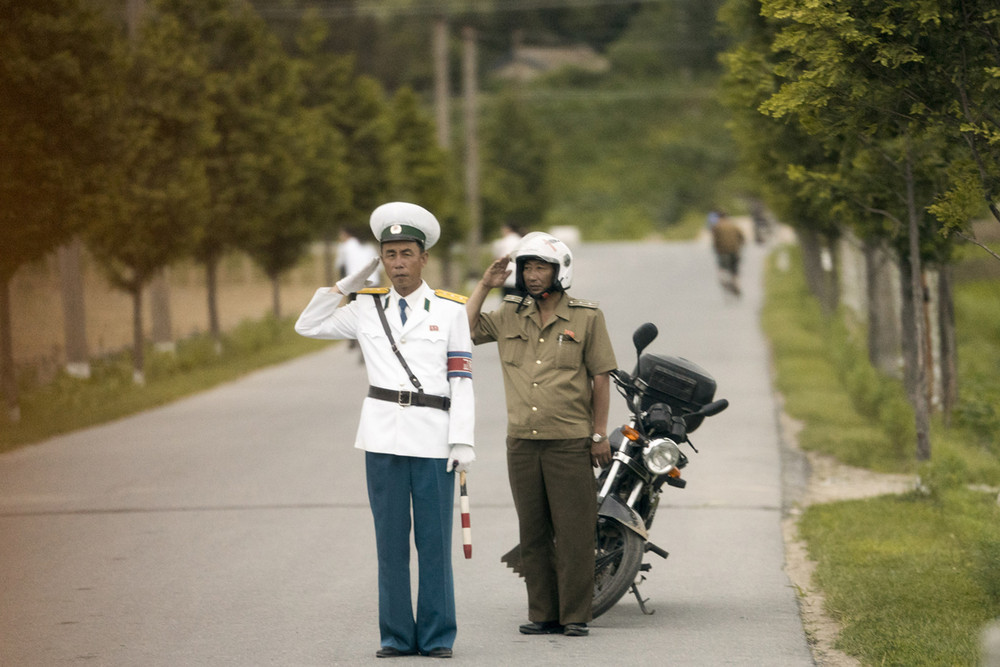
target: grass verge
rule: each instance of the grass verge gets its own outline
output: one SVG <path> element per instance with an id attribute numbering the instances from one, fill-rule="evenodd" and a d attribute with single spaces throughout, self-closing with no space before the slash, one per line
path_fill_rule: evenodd
<path id="1" fill-rule="evenodd" d="M 868 665 L 973 665 L 979 662 L 979 635 L 985 624 L 1000 615 L 1000 513 L 995 494 L 976 490 L 974 485 L 1000 485 L 1000 459 L 993 413 L 983 405 L 1000 387 L 996 374 L 976 373 L 984 361 L 1000 355 L 1000 304 L 993 298 L 984 309 L 978 284 L 961 284 L 956 291 L 956 314 L 959 330 L 960 380 L 964 382 L 956 418 L 948 428 L 936 417 L 932 434 L 932 461 L 920 465 L 915 460 L 911 413 L 900 385 L 873 372 L 863 351 L 863 335 L 852 335 L 839 317 L 827 320 L 807 291 L 796 250 L 789 248 L 791 262 L 771 261 L 767 276 L 767 301 L 762 314 L 763 325 L 773 345 L 777 386 L 786 398 L 785 410 L 805 425 L 799 437 L 802 448 L 829 453 L 845 463 L 875 470 L 919 473 L 924 492 L 810 506 L 805 510 L 798 527 L 817 566 L 814 583 L 825 592 L 828 612 L 843 625 L 837 647 Z"/>
<path id="2" fill-rule="evenodd" d="M 83 380 L 63 375 L 42 386 L 24 386 L 21 390 L 21 419 L 17 424 L 0 417 L 0 452 L 67 432 L 105 422 L 158 406 L 237 378 L 251 371 L 318 350 L 330 343 L 299 337 L 293 330 L 294 318 L 277 319 L 267 318 L 261 321 L 247 322 L 222 337 L 219 348 L 209 335 L 201 335 L 179 342 L 174 353 L 147 351 L 146 384 L 137 386 L 132 380 L 131 353 L 124 353 L 93 362 L 89 379 Z"/>

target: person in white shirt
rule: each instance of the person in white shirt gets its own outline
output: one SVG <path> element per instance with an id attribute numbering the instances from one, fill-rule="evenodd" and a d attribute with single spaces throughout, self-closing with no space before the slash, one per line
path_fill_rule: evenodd
<path id="1" fill-rule="evenodd" d="M 377 658 L 418 654 L 449 659 L 457 631 L 451 553 L 455 471 L 465 471 L 474 460 L 474 402 L 471 361 L 472 345 L 463 297 L 429 287 L 422 277 L 429 249 L 440 238 L 439 222 L 429 211 L 409 202 L 391 202 L 378 207 L 371 215 L 371 229 L 380 244 L 379 257 L 393 287 L 362 289 L 369 275 L 378 267 L 378 258 L 339 281 L 334 288 L 320 287 L 294 326 L 299 335 L 325 339 L 358 339 L 365 360 L 370 384 L 362 409 L 355 447 L 365 451 L 369 502 L 374 518 L 378 559 L 380 644 Z M 415 618 L 411 598 L 409 559 L 411 501 L 414 539 L 418 554 L 419 580 Z M 345 294 L 354 298 L 341 306 Z"/>
<path id="2" fill-rule="evenodd" d="M 341 228 L 339 235 L 339 241 L 335 266 L 338 276 L 342 279 L 349 275 L 356 273 L 371 263 L 372 259 L 378 259 L 378 252 L 372 243 L 361 243 L 353 230 L 346 226 Z M 377 266 L 366 279 L 365 286 L 377 286 L 381 283 L 379 270 Z"/>

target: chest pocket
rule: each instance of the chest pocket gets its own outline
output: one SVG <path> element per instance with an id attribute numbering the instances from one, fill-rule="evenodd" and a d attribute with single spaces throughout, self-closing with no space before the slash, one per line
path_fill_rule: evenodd
<path id="1" fill-rule="evenodd" d="M 559 335 L 556 347 L 556 367 L 560 369 L 574 369 L 579 368 L 582 363 L 584 340 L 582 333 L 564 333 Z"/>
<path id="2" fill-rule="evenodd" d="M 520 367 L 527 352 L 528 347 L 526 334 L 520 333 L 515 333 L 506 336 L 502 341 L 500 352 L 501 361 L 505 364 L 516 367 Z"/>

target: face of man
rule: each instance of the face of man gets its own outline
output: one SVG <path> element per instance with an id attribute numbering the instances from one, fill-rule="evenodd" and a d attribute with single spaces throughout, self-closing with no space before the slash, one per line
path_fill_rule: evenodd
<path id="1" fill-rule="evenodd" d="M 427 262 L 428 256 L 427 252 L 422 250 L 419 244 L 414 241 L 388 241 L 381 244 L 380 255 L 385 270 L 396 291 L 403 297 L 415 291 L 422 281 L 422 271 Z"/>
<path id="2" fill-rule="evenodd" d="M 538 260 L 530 259 L 525 261 L 523 271 L 523 277 L 525 286 L 529 294 L 534 297 L 537 296 L 552 286 L 556 272 L 555 266 L 549 263 Z"/>

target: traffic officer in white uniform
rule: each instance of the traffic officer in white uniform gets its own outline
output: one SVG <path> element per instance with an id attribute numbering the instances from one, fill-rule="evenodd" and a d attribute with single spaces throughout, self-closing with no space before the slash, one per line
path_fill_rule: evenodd
<path id="1" fill-rule="evenodd" d="M 474 402 L 471 367 L 471 341 L 463 297 L 428 287 L 421 277 L 430 249 L 441 235 L 438 221 L 428 210 L 411 203 L 393 202 L 377 207 L 370 217 L 371 229 L 380 244 L 380 259 L 393 287 L 362 289 L 378 260 L 339 281 L 334 288 L 319 288 L 294 327 L 301 336 L 325 339 L 358 339 L 365 360 L 370 386 L 362 408 L 355 446 L 365 451 L 369 500 L 374 519 L 378 554 L 380 646 L 378 658 L 417 654 L 450 658 L 457 627 L 451 561 L 451 543 L 455 471 L 464 471 L 474 460 Z M 419 583 L 415 618 L 410 593 L 409 558 L 411 499 L 414 540 L 418 551 Z M 345 295 L 353 297 L 345 306 L 340 305 Z"/>

